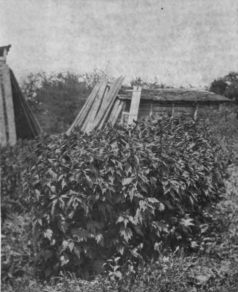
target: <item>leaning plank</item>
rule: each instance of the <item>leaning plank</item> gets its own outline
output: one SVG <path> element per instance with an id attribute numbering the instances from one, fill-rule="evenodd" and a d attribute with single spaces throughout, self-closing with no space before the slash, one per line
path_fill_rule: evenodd
<path id="1" fill-rule="evenodd" d="M 112 123 L 113 120 L 116 113 L 121 102 L 119 99 L 116 99 L 115 104 L 114 102 L 113 108 L 110 115 L 108 119 L 108 123 Z"/>
<path id="2" fill-rule="evenodd" d="M 68 136 L 72 130 L 75 126 L 80 126 L 86 117 L 91 106 L 98 92 L 100 85 L 101 84 L 97 84 L 94 88 L 93 90 L 87 99 L 84 105 L 80 111 L 78 115 L 73 123 L 66 133 Z"/>
<path id="3" fill-rule="evenodd" d="M 16 139 L 16 134 L 15 121 L 13 104 L 12 95 L 11 83 L 10 78 L 9 69 L 7 65 L 6 65 L 3 72 L 4 87 L 5 95 L 6 108 L 7 118 L 8 127 L 9 137 L 9 143 L 10 145 L 14 145 L 16 143 L 17 137 Z"/>
<path id="4" fill-rule="evenodd" d="M 92 126 L 92 128 L 95 128 L 96 129 L 99 125 L 105 121 L 104 116 L 106 119 L 105 115 L 103 116 L 101 115 L 101 111 L 106 109 L 104 108 L 107 107 L 110 101 L 111 100 L 107 97 L 110 97 L 110 94 L 111 86 L 113 86 L 113 84 L 110 84 L 112 85 L 108 88 L 110 89 L 106 91 L 103 99 L 102 102 L 100 109 L 98 112 L 97 117 L 96 115 L 95 120 Z M 100 120 L 99 116 L 102 117 Z"/>
<path id="5" fill-rule="evenodd" d="M 0 82 L 0 145 L 5 146 L 6 146 L 7 142 L 6 129 L 5 117 L 4 112 L 4 103 L 3 99 L 2 86 Z"/>
<path id="6" fill-rule="evenodd" d="M 97 118 L 100 113 L 101 109 L 105 106 L 105 100 L 107 100 L 107 97 L 110 90 L 110 86 L 107 86 L 106 91 L 105 89 L 104 97 L 103 95 L 102 101 L 96 116 L 94 120 L 91 124 L 89 130 L 88 128 L 88 132 L 93 131 L 91 130 L 96 129 L 95 124 L 95 122 Z"/>
<path id="7" fill-rule="evenodd" d="M 122 104 L 122 108 L 121 112 L 119 116 L 119 118 L 117 122 L 117 124 L 123 126 L 123 119 L 124 115 L 123 114 L 125 110 L 126 106 L 126 102 L 123 100 L 121 100 Z"/>
<path id="8" fill-rule="evenodd" d="M 139 108 L 140 102 L 141 93 L 142 89 L 140 86 L 134 86 L 133 89 L 131 104 L 130 109 L 129 117 L 128 121 L 128 125 L 133 124 L 133 121 L 137 121 Z"/>
<path id="9" fill-rule="evenodd" d="M 115 80 L 111 86 L 109 91 L 107 95 L 105 97 L 101 106 L 100 111 L 99 111 L 93 124 L 93 128 L 94 128 L 98 127 L 100 123 L 105 115 L 107 110 L 110 105 L 111 100 L 116 92 L 120 90 L 118 89 L 120 85 L 121 77 L 119 77 L 119 78 Z M 114 103 L 114 100 L 113 101 Z"/>
<path id="10" fill-rule="evenodd" d="M 97 84 L 94 88 L 92 92 L 88 98 L 84 107 L 83 108 L 82 112 L 81 110 L 81 115 L 79 115 L 78 119 L 76 121 L 76 126 L 81 126 L 83 122 L 87 116 L 90 109 L 98 93 L 99 87 L 100 89 L 100 84 Z"/>
<path id="11" fill-rule="evenodd" d="M 112 126 L 114 126 L 115 125 L 117 121 L 119 116 L 120 116 L 120 115 L 122 111 L 123 105 L 120 101 L 120 103 L 114 116 L 113 115 Z"/>
<path id="12" fill-rule="evenodd" d="M 98 112 L 101 105 L 101 103 L 107 90 L 107 81 L 104 81 L 101 86 L 98 93 L 97 97 L 96 97 L 89 114 L 87 119 L 82 127 L 82 131 L 89 132 L 91 129 L 91 127 Z"/>
<path id="13" fill-rule="evenodd" d="M 110 89 L 110 90 L 107 97 L 107 102 L 105 102 L 104 107 L 102 107 L 95 121 L 94 125 L 95 129 L 97 126 L 100 130 L 103 126 L 107 118 L 110 113 L 112 106 L 115 100 L 123 82 L 124 78 L 125 77 L 121 76 L 115 81 Z"/>
<path id="14" fill-rule="evenodd" d="M 102 127 L 99 126 L 102 125 L 105 123 L 107 117 L 105 114 L 101 119 L 99 123 L 97 125 L 93 124 L 95 125 L 93 126 L 96 130 L 97 127 L 98 129 Z M 109 93 L 110 89 L 105 95 L 104 102 L 101 107 L 101 109 L 105 108 L 105 106 L 107 106 L 110 100 L 108 98 Z M 100 112 L 99 113 L 100 115 Z"/>

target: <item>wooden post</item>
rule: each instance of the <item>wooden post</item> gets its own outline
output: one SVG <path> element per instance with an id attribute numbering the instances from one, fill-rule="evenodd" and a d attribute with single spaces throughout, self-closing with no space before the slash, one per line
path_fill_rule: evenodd
<path id="1" fill-rule="evenodd" d="M 137 121 L 139 108 L 141 94 L 142 88 L 139 86 L 134 86 L 132 96 L 130 109 L 128 121 L 128 125 L 133 124 L 133 121 Z"/>
<path id="2" fill-rule="evenodd" d="M 151 101 L 150 106 L 150 114 L 149 114 L 151 118 L 153 114 L 153 103 Z"/>
<path id="3" fill-rule="evenodd" d="M 174 102 L 172 105 L 171 118 L 173 118 L 174 114 Z"/>
<path id="4" fill-rule="evenodd" d="M 193 117 L 194 121 L 198 120 L 197 119 L 198 108 L 198 104 L 196 104 L 196 105 Z"/>
<path id="5" fill-rule="evenodd" d="M 17 139 L 16 136 L 15 119 L 14 114 L 14 110 L 12 96 L 11 82 L 10 78 L 10 74 L 9 69 L 7 65 L 5 65 L 5 67 L 3 71 L 3 78 L 4 94 L 6 106 L 6 112 L 8 128 L 8 133 L 9 141 L 8 141 L 10 145 L 14 145 L 15 144 Z"/>

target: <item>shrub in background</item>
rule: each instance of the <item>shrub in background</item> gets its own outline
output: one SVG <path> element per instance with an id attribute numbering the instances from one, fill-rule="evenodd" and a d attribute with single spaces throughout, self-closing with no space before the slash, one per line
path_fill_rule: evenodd
<path id="1" fill-rule="evenodd" d="M 32 210 L 34 210 L 33 227 L 33 242 L 36 264 L 43 277 L 47 278 L 66 270 L 87 278 L 102 271 L 102 264 L 107 261 L 107 266 L 115 276 L 121 277 L 121 271 L 129 266 L 133 269 L 137 263 L 155 256 L 156 252 L 169 247 L 174 248 L 178 246 L 193 249 L 200 244 L 196 240 L 202 232 L 205 222 L 204 209 L 209 203 L 218 201 L 223 190 L 223 167 L 219 163 L 217 146 L 213 143 L 208 130 L 204 124 L 197 124 L 192 121 L 163 119 L 163 121 L 152 120 L 144 122 L 133 129 L 109 128 L 88 135 L 76 131 L 69 136 L 47 137 L 36 142 L 34 146 L 34 154 L 28 155 L 27 160 L 29 167 L 23 171 L 25 193 L 30 198 Z"/>
<path id="2" fill-rule="evenodd" d="M 47 74 L 44 72 L 40 72 L 35 74 L 31 73 L 22 82 L 21 87 L 24 95 L 30 104 L 40 123 L 43 128 L 47 133 L 52 134 L 60 133 L 66 131 L 72 123 L 85 102 L 93 87 L 98 83 L 100 79 L 110 79 L 104 72 L 94 70 L 92 73 L 78 74 L 68 72 L 64 73 L 57 73 Z"/>
<path id="3" fill-rule="evenodd" d="M 221 78 L 216 79 L 211 83 L 210 88 L 209 90 L 213 92 L 218 94 L 223 95 L 231 99 L 233 99 L 238 105 L 238 72 L 231 72 L 225 76 Z"/>

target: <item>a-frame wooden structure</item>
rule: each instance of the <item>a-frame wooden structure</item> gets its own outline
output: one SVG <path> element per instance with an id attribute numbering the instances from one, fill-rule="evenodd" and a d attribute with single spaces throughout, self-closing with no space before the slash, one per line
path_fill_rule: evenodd
<path id="1" fill-rule="evenodd" d="M 42 133 L 42 130 L 37 120 L 31 110 L 28 104 L 21 91 L 18 83 L 16 79 L 12 70 L 8 66 L 6 61 L 7 59 L 7 55 L 10 49 L 11 45 L 0 47 L 0 145 L 3 146 L 10 145 L 14 145 L 18 139 L 30 139 L 34 138 Z"/>

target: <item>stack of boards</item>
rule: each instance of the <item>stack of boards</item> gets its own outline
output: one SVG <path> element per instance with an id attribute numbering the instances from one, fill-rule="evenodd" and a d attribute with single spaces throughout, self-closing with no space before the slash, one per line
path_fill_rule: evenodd
<path id="1" fill-rule="evenodd" d="M 111 125 L 115 125 L 118 119 L 125 107 L 125 102 L 117 98 L 118 93 L 122 85 L 124 79 L 123 75 L 115 80 L 111 85 L 107 81 L 103 81 L 97 85 L 95 87 L 90 95 L 87 99 L 83 107 L 79 113 L 75 120 L 69 129 L 68 128 L 67 134 L 70 134 L 73 128 L 77 127 L 82 131 L 88 133 L 93 130 L 102 129 L 106 123 L 110 123 Z"/>

